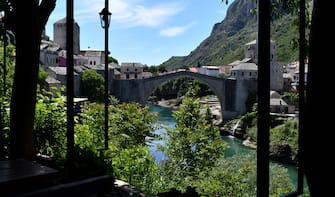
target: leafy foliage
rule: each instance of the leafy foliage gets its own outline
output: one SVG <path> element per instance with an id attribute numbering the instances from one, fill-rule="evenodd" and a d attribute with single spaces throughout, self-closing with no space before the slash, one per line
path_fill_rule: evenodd
<path id="1" fill-rule="evenodd" d="M 188 89 L 192 87 L 193 89 L 197 91 L 195 96 L 199 97 L 213 94 L 213 93 L 207 85 L 197 80 L 192 79 L 183 77 L 185 78 L 179 78 L 172 80 L 170 80 L 162 84 L 157 88 L 156 88 L 152 94 L 157 100 L 166 99 L 170 99 L 179 98 L 185 95 Z"/>
<path id="2" fill-rule="evenodd" d="M 66 155 L 66 113 L 65 98 L 59 95 L 53 98 L 52 93 L 43 91 L 37 95 L 38 97 L 36 105 L 36 110 L 34 126 L 35 140 L 35 148 L 37 152 L 52 156 L 52 157 L 64 159 Z"/>
<path id="3" fill-rule="evenodd" d="M 46 81 L 46 80 L 48 76 L 48 72 L 47 72 L 42 68 L 40 66 L 39 70 L 38 83 L 38 84 L 41 89 L 45 89 Z"/>
<path id="4" fill-rule="evenodd" d="M 290 120 L 292 121 L 288 121 L 283 124 L 272 129 L 271 128 L 270 143 L 270 151 L 272 155 L 277 157 L 278 158 L 282 157 L 294 160 L 297 159 L 298 145 L 298 121 L 296 120 Z"/>
<path id="5" fill-rule="evenodd" d="M 111 136 L 115 139 L 115 142 L 119 148 L 123 149 L 124 148 L 130 148 L 136 145 L 145 145 L 147 137 L 153 137 L 153 133 L 155 126 L 154 127 L 155 119 L 155 115 L 150 113 L 147 107 L 142 107 L 137 103 L 123 103 L 111 108 L 111 114 L 110 118 L 111 122 L 110 126 L 111 128 Z"/>
<path id="6" fill-rule="evenodd" d="M 76 168 L 73 173 L 79 178 L 105 173 L 108 165 L 110 173 L 114 173 L 118 178 L 123 178 L 127 181 L 139 187 L 143 187 L 149 190 L 155 169 L 154 162 L 145 144 L 146 137 L 150 136 L 154 128 L 153 124 L 155 115 L 149 113 L 148 109 L 134 103 L 111 106 L 109 111 L 111 119 L 109 134 L 110 138 L 109 143 L 110 149 L 103 155 L 97 150 L 104 146 L 104 131 L 103 127 L 104 119 L 104 105 L 91 103 L 82 106 L 82 111 L 76 116 L 75 135 L 75 164 Z M 63 97 L 51 97 L 53 93 L 43 92 L 39 97 L 36 107 L 36 123 L 35 127 L 36 145 L 36 149 L 41 153 L 49 155 L 57 160 L 61 166 L 64 162 L 66 151 L 66 109 Z"/>
<path id="7" fill-rule="evenodd" d="M 4 96 L 4 78 L 6 81 L 6 93 L 5 97 L 9 98 L 11 94 L 12 90 L 12 89 L 14 74 L 15 58 L 14 60 L 15 49 L 13 45 L 10 45 L 6 46 L 6 64 L 4 68 L 4 50 L 3 45 L 1 45 L 0 50 L 0 62 L 1 66 L 0 73 L 1 80 L 0 93 L 1 96 Z M 4 75 L 6 75 L 5 79 L 4 76 Z"/>
<path id="8" fill-rule="evenodd" d="M 110 126 L 109 131 L 109 149 L 102 155 L 95 150 L 104 146 L 104 131 L 103 127 L 104 123 L 104 106 L 101 104 L 95 104 L 91 103 L 82 107 L 82 112 L 79 116 L 76 126 L 75 135 L 75 143 L 78 148 L 83 154 L 84 158 L 96 158 L 98 154 L 105 161 L 105 165 L 99 162 L 91 164 L 103 168 L 104 166 L 108 168 L 109 173 L 120 179 L 122 179 L 135 186 L 142 189 L 147 192 L 151 192 L 155 190 L 153 183 L 156 179 L 156 167 L 152 158 L 146 145 L 146 139 L 153 134 L 154 127 L 155 115 L 151 114 L 147 108 L 135 103 L 127 103 L 116 105 L 109 105 Z M 100 173 L 96 169 L 95 173 Z"/>
<path id="9" fill-rule="evenodd" d="M 297 153 L 298 149 L 298 124 L 297 120 L 289 120 L 274 116 L 270 116 L 270 156 L 274 159 L 279 160 L 283 162 L 287 162 L 291 163 L 291 162 L 296 160 Z M 255 143 L 257 140 L 257 112 L 251 112 L 245 114 L 238 118 L 230 121 L 231 122 L 226 123 L 226 127 L 231 128 L 238 123 L 238 127 L 241 132 L 244 133 L 243 138 L 247 138 Z"/>
<path id="10" fill-rule="evenodd" d="M 149 72 L 153 73 L 154 76 L 157 76 L 159 72 L 160 73 L 165 72 L 167 71 L 165 67 L 163 66 L 165 65 L 160 65 L 158 66 L 145 66 L 143 69 L 144 72 Z"/>
<path id="11" fill-rule="evenodd" d="M 299 94 L 294 92 L 285 92 L 282 98 L 284 98 L 282 99 L 286 101 L 284 102 L 286 102 L 290 105 L 294 105 L 294 106 L 298 107 L 299 103 L 298 105 L 299 99 Z"/>
<path id="12" fill-rule="evenodd" d="M 242 154 L 242 155 L 225 158 L 220 159 L 216 164 L 215 167 L 208 171 L 204 171 L 201 173 L 201 177 L 200 181 L 196 182 L 197 187 L 199 193 L 204 194 L 210 196 L 256 196 L 256 162 L 255 158 L 256 156 L 252 154 L 248 155 Z M 287 170 L 277 165 L 270 164 L 270 196 L 278 196 L 281 194 L 289 192 L 293 190 L 293 186 L 290 182 Z"/>
<path id="13" fill-rule="evenodd" d="M 6 46 L 6 64 L 4 64 L 4 51 L 3 42 L 0 45 L 0 62 L 1 66 L 0 73 L 0 150 L 0 159 L 8 158 L 9 152 L 8 153 L 9 141 L 10 109 L 10 101 L 12 90 L 14 71 L 15 60 L 14 58 L 15 50 L 14 46 L 10 45 Z"/>
<path id="14" fill-rule="evenodd" d="M 8 98 L 3 96 L 0 96 L 0 139 L 0 159 L 4 159 L 8 158 L 9 154 L 9 149 L 8 151 L 9 143 L 9 136 L 10 112 L 10 106 L 9 108 L 10 103 L 8 102 Z"/>
<path id="15" fill-rule="evenodd" d="M 88 97 L 90 101 L 98 101 L 102 102 L 104 99 L 104 78 L 100 75 L 94 70 L 85 70 L 81 78 L 81 87 L 82 93 L 83 95 Z"/>
<path id="16" fill-rule="evenodd" d="M 126 181 L 132 185 L 142 189 L 147 192 L 150 193 L 157 189 L 153 183 L 157 176 L 156 174 L 157 170 L 158 170 L 150 153 L 148 147 L 141 145 L 135 145 L 130 148 L 121 149 L 116 146 L 112 146 L 110 150 L 106 152 L 106 160 L 110 169 L 114 176 L 118 178 Z"/>
<path id="17" fill-rule="evenodd" d="M 208 108 L 203 112 L 201 112 L 199 99 L 195 99 L 187 96 L 184 100 L 178 111 L 173 114 L 176 119 L 175 129 L 167 129 L 167 139 L 165 147 L 162 148 L 169 159 L 163 163 L 163 167 L 165 176 L 169 177 L 170 181 L 167 183 L 168 187 L 176 187 L 181 190 L 185 190 L 189 182 L 190 181 L 199 179 L 199 173 L 213 166 L 218 158 L 223 157 L 223 153 L 225 145 L 221 138 L 217 127 L 212 124 L 213 118 Z"/>
<path id="18" fill-rule="evenodd" d="M 114 63 L 118 64 L 118 60 L 115 58 L 111 56 L 109 56 L 108 59 L 108 63 Z"/>

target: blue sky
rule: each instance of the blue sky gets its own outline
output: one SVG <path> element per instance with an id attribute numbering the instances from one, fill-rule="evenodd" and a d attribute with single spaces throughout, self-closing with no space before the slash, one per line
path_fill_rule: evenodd
<path id="1" fill-rule="evenodd" d="M 112 12 L 111 24 L 109 30 L 109 50 L 112 56 L 118 59 L 119 63 L 124 62 L 138 62 L 149 65 L 158 65 L 169 59 L 172 56 L 182 56 L 187 55 L 193 50 L 206 38 L 210 35 L 212 28 L 215 23 L 220 22 L 224 19 L 226 13 L 227 5 L 219 0 L 109 0 L 110 11 Z M 104 6 L 104 0 L 80 0 L 74 2 L 74 17 L 80 28 L 80 48 L 83 49 L 91 48 L 104 50 L 104 31 L 100 25 L 99 13 Z M 46 29 L 46 33 L 53 39 L 53 23 L 65 17 L 66 13 L 66 0 L 57 0 L 56 7 L 49 19 Z"/>

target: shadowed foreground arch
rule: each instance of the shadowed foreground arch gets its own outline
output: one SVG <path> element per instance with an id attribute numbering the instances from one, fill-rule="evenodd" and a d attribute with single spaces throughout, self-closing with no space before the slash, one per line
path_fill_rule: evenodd
<path id="1" fill-rule="evenodd" d="M 208 86 L 214 93 L 218 97 L 221 107 L 221 111 L 224 122 L 233 118 L 246 112 L 245 102 L 247 98 L 250 91 L 256 90 L 257 81 L 251 80 L 241 80 L 220 78 L 191 72 L 187 71 L 180 71 L 176 72 L 154 77 L 144 79 L 122 80 L 113 80 L 113 84 L 112 88 L 111 93 L 115 96 L 122 102 L 137 102 L 145 105 L 151 93 L 161 84 L 167 81 L 178 78 L 184 77 L 188 77 L 202 82 Z"/>

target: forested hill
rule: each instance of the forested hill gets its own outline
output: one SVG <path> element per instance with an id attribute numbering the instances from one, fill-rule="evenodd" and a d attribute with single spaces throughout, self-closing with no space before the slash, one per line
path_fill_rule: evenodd
<path id="1" fill-rule="evenodd" d="M 200 63 L 202 65 L 225 65 L 236 60 L 243 59 L 244 55 L 244 44 L 245 44 L 253 40 L 257 37 L 257 14 L 251 11 L 258 6 L 256 6 L 255 1 L 251 0 L 235 0 L 229 7 L 225 18 L 222 22 L 215 24 L 209 37 L 200 43 L 200 45 L 187 56 L 176 56 L 172 57 L 167 61 L 162 64 L 169 70 L 175 69 L 175 68 L 195 66 Z M 291 43 L 293 37 L 298 38 L 298 33 L 297 29 L 293 24 L 294 16 L 286 15 L 273 21 L 271 26 L 272 30 L 272 39 L 276 41 L 277 47 L 277 56 L 278 60 L 286 63 L 297 59 L 298 55 L 297 50 L 293 50 Z"/>

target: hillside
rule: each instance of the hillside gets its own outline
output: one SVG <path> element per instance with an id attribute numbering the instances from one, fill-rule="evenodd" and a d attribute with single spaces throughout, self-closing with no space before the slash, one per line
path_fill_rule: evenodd
<path id="1" fill-rule="evenodd" d="M 251 12 L 252 8 L 256 8 L 256 4 L 252 1 L 248 0 L 235 0 L 229 7 L 225 18 L 222 22 L 215 24 L 209 37 L 200 43 L 200 45 L 187 56 L 176 56 L 172 57 L 167 61 L 162 64 L 169 70 L 186 66 L 195 66 L 200 63 L 202 65 L 224 65 L 244 57 L 244 44 L 245 44 L 253 40 L 257 37 L 257 14 Z M 298 37 L 298 32 L 292 25 L 293 17 L 287 15 L 272 22 L 272 37 L 277 43 L 277 59 L 285 63 L 297 59 L 298 55 L 297 51 L 293 50 L 290 44 L 290 42 L 294 36 Z"/>

